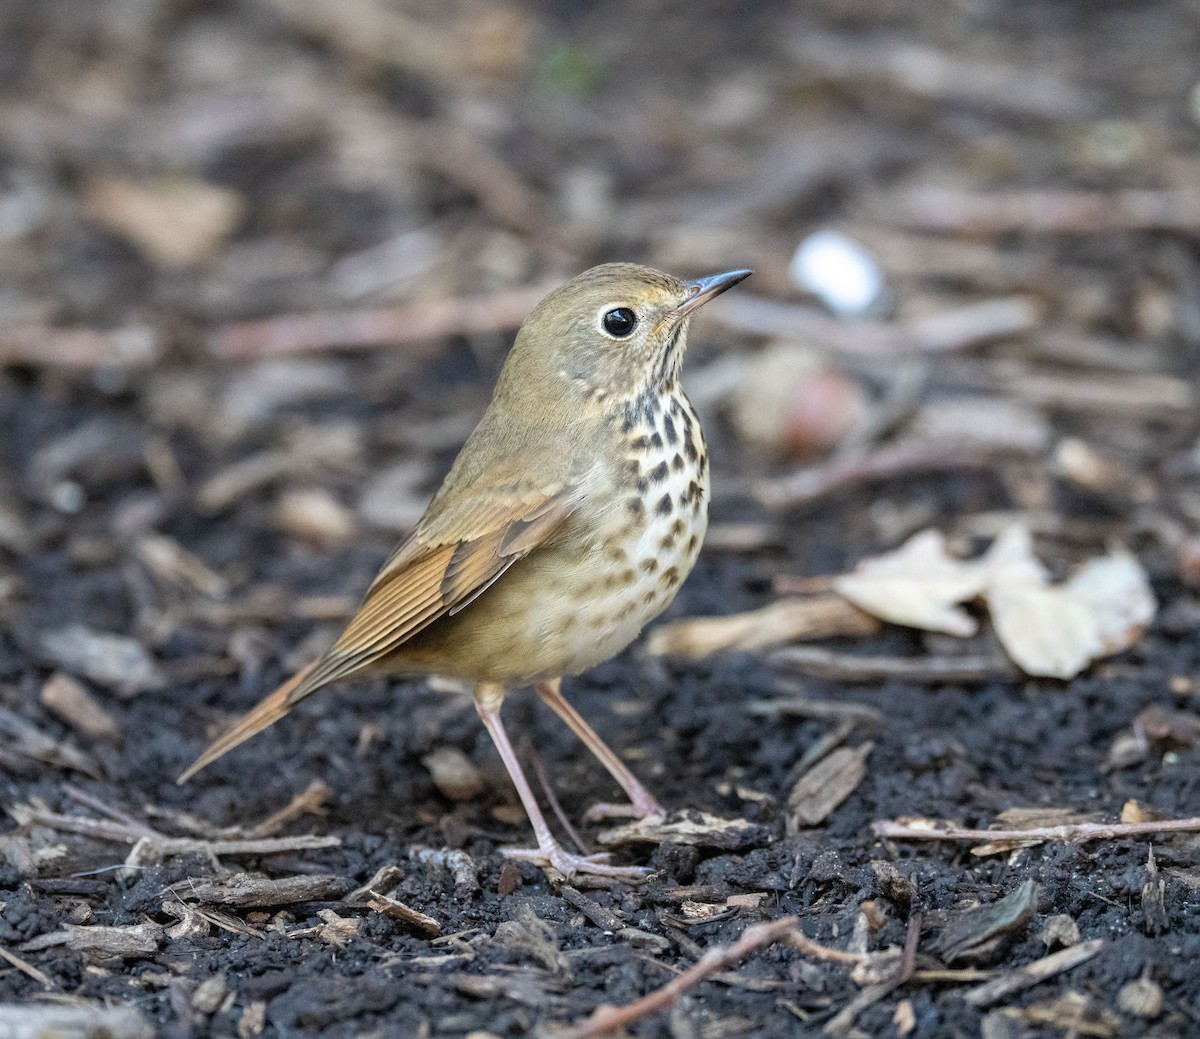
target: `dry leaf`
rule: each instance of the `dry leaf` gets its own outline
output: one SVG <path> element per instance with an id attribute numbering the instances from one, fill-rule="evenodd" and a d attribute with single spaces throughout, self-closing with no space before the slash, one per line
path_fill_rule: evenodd
<path id="1" fill-rule="evenodd" d="M 882 619 L 903 625 L 965 637 L 976 634 L 976 621 L 957 605 L 979 596 L 984 586 L 984 574 L 981 568 L 955 560 L 946 553 L 943 534 L 934 530 L 927 530 L 915 535 L 896 551 L 861 562 L 854 572 L 835 579 L 834 589 L 856 606 Z"/>
<path id="2" fill-rule="evenodd" d="M 106 176 L 95 179 L 85 186 L 84 203 L 90 218 L 129 242 L 157 266 L 169 269 L 179 269 L 194 266 L 214 254 L 232 233 L 244 213 L 245 201 L 238 193 L 197 179 L 181 178 L 140 181 Z"/>
<path id="3" fill-rule="evenodd" d="M 1051 585 L 1048 573 L 1034 555 L 1030 533 L 1022 524 L 1015 524 L 1002 532 L 981 560 L 966 563 L 947 556 L 943 536 L 933 530 L 918 533 L 895 552 L 861 562 L 854 572 L 834 581 L 835 590 L 863 610 L 894 623 L 961 636 L 973 635 L 976 624 L 960 605 L 981 596 L 986 603 L 998 637 L 1010 657 L 1029 675 L 1070 679 L 1096 659 L 1122 651 L 1135 642 L 1154 615 L 1156 604 L 1144 571 L 1134 558 L 1122 550 L 1089 562 L 1063 584 Z"/>

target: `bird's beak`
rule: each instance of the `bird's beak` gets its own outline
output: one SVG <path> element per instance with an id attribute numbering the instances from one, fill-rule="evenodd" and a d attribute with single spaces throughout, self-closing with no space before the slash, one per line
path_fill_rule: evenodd
<path id="1" fill-rule="evenodd" d="M 675 315 L 680 318 L 686 316 L 707 302 L 750 276 L 753 272 L 748 269 L 738 269 L 685 282 L 690 295 L 676 308 Z"/>

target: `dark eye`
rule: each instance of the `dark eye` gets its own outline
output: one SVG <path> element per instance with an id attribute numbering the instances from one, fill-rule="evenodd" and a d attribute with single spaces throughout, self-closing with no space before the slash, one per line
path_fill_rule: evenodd
<path id="1" fill-rule="evenodd" d="M 625 338 L 631 334 L 636 324 L 637 319 L 633 310 L 625 307 L 619 307 L 608 311 L 603 315 L 602 322 L 603 327 L 606 332 L 616 338 Z"/>

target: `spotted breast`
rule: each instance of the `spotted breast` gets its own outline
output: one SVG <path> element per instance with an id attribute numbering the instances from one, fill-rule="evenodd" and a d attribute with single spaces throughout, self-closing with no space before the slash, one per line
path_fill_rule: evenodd
<path id="1" fill-rule="evenodd" d="M 613 476 L 618 486 L 613 505 L 597 531 L 594 551 L 604 553 L 603 578 L 593 581 L 589 594 L 583 596 L 572 622 L 575 661 L 567 673 L 579 671 L 620 651 L 669 605 L 696 562 L 706 530 L 710 484 L 707 452 L 698 418 L 683 391 L 677 385 L 664 393 L 647 393 L 628 404 L 616 419 L 627 446 L 619 469 Z"/>

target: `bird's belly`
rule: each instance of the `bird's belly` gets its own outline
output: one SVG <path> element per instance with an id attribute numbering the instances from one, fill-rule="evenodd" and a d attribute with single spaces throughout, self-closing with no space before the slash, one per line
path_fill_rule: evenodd
<path id="1" fill-rule="evenodd" d="M 580 522 L 591 529 L 564 529 L 562 535 L 517 563 L 493 586 L 459 614 L 439 621 L 406 643 L 383 667 L 388 671 L 433 673 L 512 686 L 578 673 L 620 652 L 669 604 L 694 565 L 707 527 L 707 475 L 691 471 L 686 479 L 669 480 L 636 517 L 628 503 L 632 490 L 618 495 L 612 507 Z M 669 496 L 671 510 L 659 505 Z"/>
<path id="2" fill-rule="evenodd" d="M 699 426 L 685 398 L 626 432 L 630 448 L 622 466 L 590 492 L 556 534 L 516 564 L 459 614 L 439 620 L 407 642 L 385 665 L 387 670 L 434 673 L 512 686 L 578 673 L 620 652 L 671 602 L 696 561 L 706 531 L 709 490 L 708 465 Z"/>

